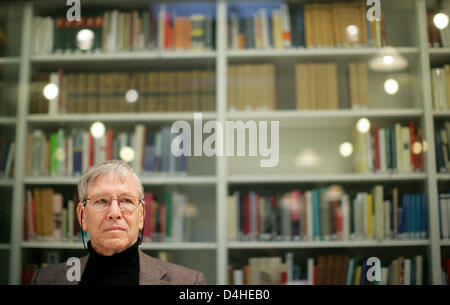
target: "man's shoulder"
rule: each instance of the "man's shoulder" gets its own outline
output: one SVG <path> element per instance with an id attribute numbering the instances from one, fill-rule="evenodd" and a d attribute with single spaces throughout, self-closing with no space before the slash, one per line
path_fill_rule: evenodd
<path id="1" fill-rule="evenodd" d="M 61 262 L 63 263 L 50 264 L 43 267 L 37 270 L 34 274 L 32 279 L 31 284 L 36 285 L 61 285 L 70 283 L 67 277 L 67 270 L 74 264 L 72 263 L 68 265 L 68 262 Z M 82 264 L 86 262 L 87 256 L 79 258 L 75 258 L 79 263 L 80 272 L 83 268 Z"/>
<path id="2" fill-rule="evenodd" d="M 206 284 L 206 280 L 202 272 L 180 265 L 169 262 L 164 261 L 150 256 L 141 251 L 141 272 L 155 276 L 171 284 L 180 285 L 197 285 Z"/>

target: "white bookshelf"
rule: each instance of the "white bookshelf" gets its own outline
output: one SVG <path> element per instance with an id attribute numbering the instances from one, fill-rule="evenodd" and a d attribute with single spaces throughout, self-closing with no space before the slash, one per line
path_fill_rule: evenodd
<path id="1" fill-rule="evenodd" d="M 319 242 L 285 241 L 275 242 L 277 241 L 269 242 L 228 242 L 227 244 L 229 249 L 284 249 L 321 248 L 358 248 L 381 247 L 403 247 L 426 246 L 430 245 L 430 240 L 386 240 L 384 241 L 328 241 Z"/>
<path id="2" fill-rule="evenodd" d="M 227 45 L 227 0 L 217 0 L 216 5 L 216 47 L 214 51 L 198 52 L 134 52 L 97 54 L 31 55 L 29 49 L 31 38 L 31 19 L 34 13 L 32 4 L 28 3 L 24 10 L 21 57 L 0 59 L 0 64 L 20 64 L 20 84 L 16 139 L 18 143 L 14 184 L 13 229 L 10 262 L 10 283 L 20 284 L 23 252 L 35 249 L 84 249 L 80 243 L 28 242 L 22 240 L 24 190 L 26 186 L 41 185 L 54 185 L 75 186 L 78 181 L 78 177 L 25 177 L 26 143 L 26 131 L 32 128 L 93 122 L 99 120 L 110 123 L 118 123 L 131 126 L 137 122 L 172 122 L 178 120 L 193 120 L 193 113 L 115 114 L 60 114 L 53 116 L 37 114 L 28 115 L 27 107 L 29 98 L 30 76 L 34 67 L 62 68 L 83 67 L 94 69 L 108 65 L 117 65 L 122 69 L 126 69 L 126 65 L 167 66 L 173 67 L 182 64 L 195 65 L 199 63 L 212 63 L 216 73 L 216 112 L 203 114 L 203 120 L 217 120 L 223 124 L 227 120 L 280 120 L 280 129 L 286 128 L 302 131 L 312 129 L 319 125 L 325 129 L 338 134 L 348 134 L 348 130 L 361 116 L 376 121 L 416 121 L 422 124 L 428 144 L 428 151 L 424 157 L 425 172 L 413 173 L 383 173 L 365 174 L 343 173 L 338 169 L 329 173 L 317 173 L 297 174 L 283 168 L 277 172 L 260 173 L 254 170 L 254 164 L 246 162 L 235 164 L 228 157 L 215 157 L 215 174 L 208 176 L 162 177 L 142 177 L 143 185 L 213 186 L 214 190 L 213 197 L 208 204 L 213 206 L 215 220 L 211 229 L 215 235 L 215 242 L 163 243 L 145 243 L 140 247 L 145 250 L 207 251 L 206 255 L 213 256 L 215 264 L 209 272 L 214 275 L 216 284 L 225 284 L 229 259 L 229 251 L 248 249 L 286 249 L 357 248 L 382 249 L 387 252 L 392 248 L 404 248 L 424 247 L 428 253 L 426 263 L 429 284 L 439 284 L 441 280 L 440 268 L 441 246 L 449 246 L 450 242 L 439 240 L 438 210 L 437 206 L 438 182 L 450 180 L 450 175 L 437 174 L 434 143 L 434 118 L 450 118 L 450 112 L 438 112 L 431 109 L 430 61 L 450 60 L 450 49 L 440 49 L 428 48 L 426 32 L 426 0 L 404 0 L 384 4 L 383 9 L 395 13 L 408 14 L 415 27 L 411 28 L 416 35 L 412 37 L 408 30 L 404 36 L 401 31 L 392 33 L 402 46 L 396 48 L 399 53 L 410 59 L 411 66 L 407 72 L 416 82 L 409 84 L 408 95 L 391 108 L 356 110 L 297 111 L 293 110 L 259 111 L 228 111 L 227 106 L 227 64 L 234 63 L 273 61 L 285 65 L 291 65 L 297 61 L 326 61 L 332 60 L 348 62 L 354 59 L 367 59 L 377 54 L 378 50 L 374 48 L 295 48 L 279 50 L 228 50 Z M 388 185 L 412 182 L 421 185 L 426 191 L 428 210 L 428 240 L 355 241 L 329 242 L 227 242 L 226 204 L 229 187 L 251 184 L 314 183 L 332 183 L 366 184 L 371 186 L 378 182 Z M 389 26 L 411 27 L 399 21 Z M 383 97 L 375 93 L 373 100 L 383 101 Z M 282 100 L 289 94 L 281 92 L 277 97 Z"/>

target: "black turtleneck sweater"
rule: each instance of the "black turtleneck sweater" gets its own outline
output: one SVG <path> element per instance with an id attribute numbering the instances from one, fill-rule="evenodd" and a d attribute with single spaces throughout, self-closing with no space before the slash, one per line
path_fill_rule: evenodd
<path id="1" fill-rule="evenodd" d="M 97 253 L 92 247 L 90 241 L 88 242 L 89 258 L 87 264 L 81 278 L 80 285 L 139 285 L 139 264 L 138 241 L 127 249 L 119 253 L 117 253 L 111 256 L 104 256 Z"/>

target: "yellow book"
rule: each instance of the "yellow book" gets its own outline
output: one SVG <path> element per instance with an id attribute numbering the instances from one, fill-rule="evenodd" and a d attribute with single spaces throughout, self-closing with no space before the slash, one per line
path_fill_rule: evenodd
<path id="1" fill-rule="evenodd" d="M 354 281 L 354 285 L 359 285 L 362 271 L 362 266 L 358 266 L 356 270 L 355 278 Z"/>
<path id="2" fill-rule="evenodd" d="M 366 235 L 368 239 L 372 239 L 373 237 L 373 195 L 371 194 L 367 194 L 366 205 L 366 212 L 367 230 Z"/>

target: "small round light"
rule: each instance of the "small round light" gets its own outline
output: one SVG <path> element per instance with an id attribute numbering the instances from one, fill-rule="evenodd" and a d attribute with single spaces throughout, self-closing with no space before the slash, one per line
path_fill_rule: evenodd
<path id="1" fill-rule="evenodd" d="M 433 18 L 433 22 L 437 28 L 442 30 L 443 29 L 447 27 L 449 22 L 449 18 L 448 18 L 447 14 L 443 13 L 437 13 Z"/>
<path id="2" fill-rule="evenodd" d="M 76 38 L 76 42 L 79 49 L 84 50 L 89 50 L 93 47 L 95 35 L 93 31 L 89 29 L 82 29 L 77 33 Z"/>
<path id="3" fill-rule="evenodd" d="M 399 88 L 399 86 L 398 82 L 394 79 L 387 79 L 384 84 L 384 88 L 385 92 L 389 94 L 390 95 L 394 95 L 398 92 Z"/>
<path id="4" fill-rule="evenodd" d="M 363 134 L 367 133 L 370 129 L 371 125 L 370 121 L 366 118 L 363 118 L 359 119 L 356 126 L 358 131 Z"/>
<path id="5" fill-rule="evenodd" d="M 90 130 L 91 133 L 94 138 L 98 138 L 102 137 L 105 133 L 105 127 L 103 123 L 97 121 L 92 124 Z"/>
<path id="6" fill-rule="evenodd" d="M 345 158 L 351 156 L 353 152 L 353 146 L 352 144 L 348 142 L 345 142 L 341 144 L 339 149 L 341 156 Z"/>
<path id="7" fill-rule="evenodd" d="M 412 149 L 413 153 L 417 155 L 421 153 L 422 153 L 422 144 L 419 142 L 415 142 L 413 145 Z"/>
<path id="8" fill-rule="evenodd" d="M 354 25 L 350 25 L 346 27 L 346 31 L 347 37 L 348 37 L 350 41 L 354 42 L 358 41 L 358 36 L 359 30 L 357 26 Z"/>
<path id="9" fill-rule="evenodd" d="M 63 148 L 58 148 L 57 150 L 56 148 L 55 154 L 55 158 L 59 161 L 64 161 L 65 157 L 65 152 Z"/>
<path id="10" fill-rule="evenodd" d="M 49 100 L 51 100 L 57 97 L 58 95 L 59 90 L 57 85 L 53 84 L 54 83 L 50 83 L 46 85 L 43 90 L 44 97 Z"/>
<path id="11" fill-rule="evenodd" d="M 134 89 L 131 89 L 126 92 L 125 97 L 126 101 L 130 103 L 133 103 L 137 101 L 139 97 L 138 91 Z"/>
<path id="12" fill-rule="evenodd" d="M 383 55 L 383 60 L 384 64 L 388 65 L 392 65 L 394 61 L 394 57 L 390 55 L 385 55 L 384 57 Z"/>
<path id="13" fill-rule="evenodd" d="M 134 149 L 128 146 L 123 146 L 125 147 L 122 147 L 119 154 L 121 159 L 126 162 L 130 162 L 134 159 L 135 155 Z"/>

